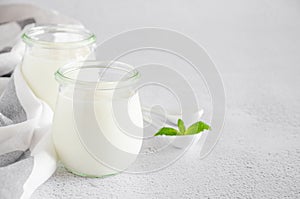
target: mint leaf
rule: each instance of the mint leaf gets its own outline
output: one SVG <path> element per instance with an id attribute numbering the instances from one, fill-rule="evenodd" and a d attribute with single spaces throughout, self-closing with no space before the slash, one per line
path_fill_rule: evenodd
<path id="1" fill-rule="evenodd" d="M 180 132 L 175 129 L 167 127 L 164 127 L 160 129 L 154 136 L 162 135 L 173 136 L 180 134 Z"/>
<path id="2" fill-rule="evenodd" d="M 184 134 L 186 130 L 184 123 L 181 119 L 178 119 L 177 125 L 178 125 L 179 130 L 181 134 Z"/>
<path id="3" fill-rule="evenodd" d="M 193 124 L 186 130 L 185 135 L 191 135 L 199 133 L 205 130 L 209 130 L 211 129 L 209 125 L 201 121 L 197 122 Z"/>
<path id="4" fill-rule="evenodd" d="M 179 136 L 192 135 L 197 134 L 205 130 L 210 130 L 211 128 L 209 125 L 201 121 L 199 121 L 193 124 L 187 129 L 186 128 L 183 121 L 180 119 L 178 119 L 177 124 L 179 130 L 173 129 L 175 128 L 165 127 L 161 128 L 154 136 L 162 135 L 171 136 Z"/>

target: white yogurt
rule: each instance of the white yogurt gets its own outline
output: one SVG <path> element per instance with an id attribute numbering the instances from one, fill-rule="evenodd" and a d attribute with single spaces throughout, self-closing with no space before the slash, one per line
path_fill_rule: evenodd
<path id="1" fill-rule="evenodd" d="M 90 93 L 83 91 L 81 95 L 76 97 L 76 102 L 73 101 L 73 88 L 62 88 L 59 94 L 53 124 L 53 138 L 57 153 L 61 161 L 66 168 L 77 174 L 85 176 L 92 176 L 96 177 L 114 174 L 125 169 L 134 162 L 142 146 L 142 139 L 143 129 L 142 131 L 143 122 L 141 108 L 139 98 L 136 92 L 133 96 L 128 90 L 124 95 L 117 97 L 113 96 L 113 90 L 101 91 L 97 91 L 94 96 Z M 123 127 L 118 121 L 129 118 L 120 118 L 116 121 L 112 107 L 113 102 L 124 108 L 128 106 L 128 112 L 132 123 L 140 127 L 133 133 L 141 138 L 134 137 L 127 133 L 122 131 Z M 93 111 L 97 122 L 101 131 L 96 129 L 92 119 L 94 116 L 86 107 L 94 102 L 94 107 Z M 83 131 L 76 126 L 80 122 L 84 127 Z M 74 109 L 75 105 L 78 114 L 74 118 Z M 102 140 L 106 140 L 109 144 L 107 145 L 103 144 Z M 93 134 L 95 131 L 98 133 Z M 125 154 L 131 154 L 128 156 Z M 95 144 L 90 144 L 92 142 Z"/>
<path id="2" fill-rule="evenodd" d="M 80 49 L 64 49 L 60 50 L 56 49 L 45 49 L 38 47 L 32 47 L 29 52 L 24 55 L 21 67 L 22 75 L 23 73 L 24 78 L 34 93 L 38 97 L 44 101 L 54 110 L 57 96 L 58 92 L 58 84 L 54 77 L 54 73 L 61 67 L 68 63 L 76 61 L 83 60 L 91 53 L 91 49 L 88 47 L 84 47 Z"/>

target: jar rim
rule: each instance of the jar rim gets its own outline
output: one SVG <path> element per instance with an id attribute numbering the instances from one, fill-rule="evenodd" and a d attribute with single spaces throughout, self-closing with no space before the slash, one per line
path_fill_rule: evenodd
<path id="1" fill-rule="evenodd" d="M 88 89 L 101 90 L 109 90 L 126 87 L 131 85 L 138 81 L 140 77 L 140 73 L 132 66 L 128 64 L 122 62 L 116 61 L 106 61 L 88 60 L 83 61 L 74 62 L 61 67 L 55 73 L 55 79 L 62 85 L 73 85 L 77 87 Z M 68 73 L 82 70 L 90 69 L 92 68 L 97 69 L 112 70 L 116 70 L 123 71 L 127 76 L 117 81 L 110 81 L 98 79 L 98 81 L 88 81 L 82 80 L 68 76 Z"/>
<path id="2" fill-rule="evenodd" d="M 29 29 L 22 35 L 22 39 L 26 44 L 39 46 L 45 48 L 57 48 L 61 49 L 70 48 L 76 48 L 81 47 L 95 43 L 96 39 L 96 36 L 91 32 L 80 25 L 62 24 L 51 24 L 47 25 L 40 25 L 33 27 Z M 37 36 L 48 33 L 63 33 L 61 32 L 66 32 L 66 33 L 82 35 L 84 37 L 81 39 L 79 39 L 75 41 L 61 41 L 57 42 L 44 40 L 37 37 Z"/>

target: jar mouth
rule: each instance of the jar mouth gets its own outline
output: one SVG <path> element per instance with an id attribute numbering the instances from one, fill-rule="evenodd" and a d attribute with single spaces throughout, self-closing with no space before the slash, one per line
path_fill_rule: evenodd
<path id="1" fill-rule="evenodd" d="M 69 25 L 59 24 L 57 25 L 45 25 L 37 26 L 33 27 L 28 30 L 22 35 L 22 39 L 26 44 L 31 45 L 39 46 L 45 48 L 76 48 L 81 47 L 95 43 L 96 39 L 96 36 L 82 26 L 78 25 Z"/>
<path id="2" fill-rule="evenodd" d="M 140 77 L 140 73 L 132 66 L 128 64 L 116 61 L 89 61 L 83 61 L 71 63 L 59 68 L 55 74 L 55 78 L 60 85 L 71 85 L 77 87 L 88 89 L 101 90 L 108 90 L 126 87 L 131 85 L 135 83 Z"/>

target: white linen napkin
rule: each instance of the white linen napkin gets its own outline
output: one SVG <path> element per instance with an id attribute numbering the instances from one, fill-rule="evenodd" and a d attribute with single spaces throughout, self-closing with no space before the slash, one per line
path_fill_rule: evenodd
<path id="1" fill-rule="evenodd" d="M 29 198 L 36 188 L 48 179 L 54 172 L 56 168 L 56 154 L 51 140 L 50 131 L 53 113 L 49 106 L 35 96 L 23 78 L 20 67 L 16 67 L 21 61 L 24 51 L 24 45 L 21 40 L 21 35 L 24 30 L 35 23 L 52 23 L 71 24 L 78 23 L 74 20 L 68 18 L 51 11 L 41 9 L 31 5 L 24 5 L 17 4 L 13 5 L 0 5 L 0 77 L 0 84 L 5 84 L 5 86 L 0 86 L 0 182 L 0 199 L 11 199 L 20 198 L 25 199 Z"/>
<path id="2" fill-rule="evenodd" d="M 46 103 L 36 98 L 24 80 L 19 67 L 17 67 L 0 98 L 0 121 L 1 125 L 0 130 L 0 167 L 0 182 L 1 186 L 0 194 L 1 198 L 28 198 L 38 186 L 44 182 L 52 175 L 56 168 L 56 157 L 54 148 L 51 141 L 50 130 L 53 113 Z"/>

